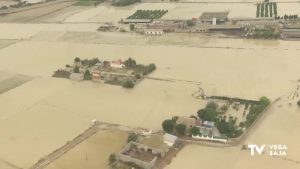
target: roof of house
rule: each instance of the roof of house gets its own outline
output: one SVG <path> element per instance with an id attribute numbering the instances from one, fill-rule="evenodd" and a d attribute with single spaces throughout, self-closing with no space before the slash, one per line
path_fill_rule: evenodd
<path id="1" fill-rule="evenodd" d="M 178 118 L 176 122 L 178 124 L 183 124 L 187 126 L 187 127 L 194 126 L 196 123 L 196 119 L 194 118 L 182 116 Z"/>
<path id="2" fill-rule="evenodd" d="M 229 12 L 227 11 L 225 12 L 203 12 L 202 15 L 198 18 L 201 20 L 210 20 L 214 18 L 216 18 L 218 20 L 222 20 L 227 19 Z"/>
<path id="3" fill-rule="evenodd" d="M 112 64 L 116 64 L 120 65 L 123 64 L 122 60 L 120 59 L 116 60 L 115 60 L 110 63 Z"/>
<path id="4" fill-rule="evenodd" d="M 166 134 L 165 133 L 163 137 L 165 141 L 174 142 L 178 139 L 178 137 L 167 133 Z"/>
<path id="5" fill-rule="evenodd" d="M 214 122 L 210 121 L 204 121 L 201 126 L 208 128 L 213 128 L 214 126 Z"/>
<path id="6" fill-rule="evenodd" d="M 169 147 L 165 142 L 164 144 L 164 139 L 163 137 L 159 135 L 152 134 L 148 136 L 143 139 L 140 143 L 141 144 L 148 146 L 152 148 L 158 149 L 164 152 L 168 152 L 169 148 Z"/>

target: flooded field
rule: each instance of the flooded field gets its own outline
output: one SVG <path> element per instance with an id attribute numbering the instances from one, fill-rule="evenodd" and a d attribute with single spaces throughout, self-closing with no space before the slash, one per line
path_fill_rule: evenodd
<path id="1" fill-rule="evenodd" d="M 65 169 L 69 168 L 76 169 L 81 169 L 88 168 L 90 169 L 95 168 L 99 168 L 103 169 L 108 168 L 108 162 L 109 162 L 108 158 L 110 154 L 114 153 L 118 153 L 122 147 L 126 144 L 127 137 L 127 133 L 120 131 L 113 131 L 107 130 L 109 131 L 101 131 L 94 135 L 89 138 L 64 155 L 53 163 L 44 168 L 47 169 Z"/>
<path id="2" fill-rule="evenodd" d="M 73 61 L 74 57 L 89 58 L 98 57 L 103 60 L 112 60 L 118 58 L 124 59 L 131 57 L 144 64 L 155 63 L 158 68 L 151 76 L 156 77 L 200 82 L 207 95 L 224 95 L 249 99 L 257 99 L 263 95 L 274 99 L 286 93 L 295 80 L 299 78 L 299 57 L 298 42 L 286 42 L 280 41 L 276 42 L 232 39 L 206 39 L 201 42 L 202 47 L 196 47 L 147 44 L 147 41 L 133 45 L 103 44 L 73 42 L 71 36 L 60 43 L 59 41 L 64 34 L 63 25 L 53 25 L 54 30 L 39 34 L 39 40 L 34 36 L 32 40 L 21 41 L 0 50 L 0 69 L 15 74 L 20 73 L 34 77 L 34 79 L 14 89 L 0 95 L 0 105 L 2 109 L 0 116 L 0 128 L 6 129 L 0 132 L 0 158 L 20 167 L 29 167 L 35 162 L 73 138 L 87 128 L 93 119 L 130 126 L 147 128 L 155 130 L 161 129 L 161 122 L 165 119 L 177 115 L 187 115 L 195 114 L 197 110 L 205 105 L 204 101 L 198 100 L 191 96 L 193 92 L 197 91 L 198 87 L 194 84 L 179 82 L 172 83 L 163 81 L 145 80 L 132 90 L 126 90 L 120 87 L 89 82 L 73 82 L 66 79 L 51 78 L 53 71 Z M 33 33 L 25 34 L 34 24 L 26 26 L 22 35 L 27 36 Z M 47 24 L 35 27 L 36 31 L 46 29 Z M 14 28 L 18 24 L 8 24 L 4 26 Z M 47 37 L 57 36 L 59 37 L 52 40 L 47 41 Z M 117 35 L 126 39 L 132 35 Z M 241 148 L 232 148 L 238 154 Z M 175 160 L 174 165 L 179 166 L 180 161 Z M 202 147 L 195 149 L 196 155 L 198 150 L 202 152 Z M 108 34 L 104 39 L 110 39 Z M 234 156 L 228 157 L 234 161 Z M 262 135 L 256 137 L 263 139 Z M 203 160 L 207 159 L 204 155 Z"/>

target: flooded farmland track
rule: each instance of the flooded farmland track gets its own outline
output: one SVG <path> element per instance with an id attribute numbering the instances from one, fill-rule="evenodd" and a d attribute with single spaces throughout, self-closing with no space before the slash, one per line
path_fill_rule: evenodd
<path id="1" fill-rule="evenodd" d="M 86 130 L 81 134 L 76 137 L 71 141 L 69 141 L 63 146 L 54 151 L 45 157 L 41 159 L 29 169 L 41 169 L 48 165 L 73 148 L 85 140 L 99 131 L 99 130 L 98 126 L 102 123 L 95 122 L 91 127 Z"/>

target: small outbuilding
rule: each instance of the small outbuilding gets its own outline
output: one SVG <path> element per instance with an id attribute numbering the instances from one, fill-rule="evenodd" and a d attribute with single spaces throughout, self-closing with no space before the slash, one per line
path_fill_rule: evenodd
<path id="1" fill-rule="evenodd" d="M 71 76 L 70 74 L 69 79 L 76 81 L 82 81 L 84 79 L 84 75 L 81 73 L 71 73 Z"/>
<path id="2" fill-rule="evenodd" d="M 164 139 L 164 143 L 165 143 L 169 146 L 171 147 L 177 142 L 178 138 L 178 137 L 167 133 L 166 134 L 165 133 L 163 137 Z"/>
<path id="3" fill-rule="evenodd" d="M 228 16 L 229 12 L 227 11 L 225 12 L 203 12 L 201 16 L 200 15 L 199 20 L 203 23 L 210 23 L 214 25 L 217 25 L 215 24 L 220 23 L 228 21 Z"/>

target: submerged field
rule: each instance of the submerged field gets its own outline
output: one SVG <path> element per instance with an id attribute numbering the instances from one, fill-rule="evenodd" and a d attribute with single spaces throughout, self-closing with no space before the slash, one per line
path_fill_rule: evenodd
<path id="1" fill-rule="evenodd" d="M 108 130 L 106 131 L 101 131 L 92 136 L 86 140 L 64 155 L 56 161 L 45 168 L 46 169 L 60 169 L 67 168 L 77 169 L 90 168 L 88 169 L 97 168 L 108 168 L 108 164 L 109 162 L 108 158 L 110 154 L 114 153 L 118 153 L 125 143 L 126 145 L 127 133 L 120 131 Z"/>
<path id="2" fill-rule="evenodd" d="M 164 119 L 177 115 L 187 115 L 196 114 L 197 110 L 205 105 L 204 101 L 198 100 L 191 96 L 198 88 L 195 84 L 184 82 L 172 82 L 149 80 L 145 80 L 132 90 L 128 90 L 115 86 L 86 82 L 73 82 L 66 79 L 56 79 L 50 77 L 55 69 L 73 61 L 74 57 L 87 58 L 97 57 L 109 60 L 120 58 L 124 59 L 131 57 L 141 63 L 147 64 L 154 62 L 158 68 L 151 76 L 161 78 L 200 82 L 207 95 L 223 95 L 251 99 L 258 99 L 262 94 L 274 99 L 286 93 L 299 76 L 298 69 L 299 51 L 295 42 L 280 42 L 268 47 L 268 42 L 253 42 L 225 39 L 220 40 L 212 39 L 202 44 L 207 47 L 161 46 L 97 44 L 86 44 L 70 42 L 45 41 L 45 36 L 37 41 L 29 40 L 12 45 L 0 50 L 0 68 L 8 72 L 20 73 L 34 77 L 31 81 L 16 88 L 0 95 L 0 105 L 2 109 L 0 127 L 5 129 L 0 134 L 0 159 L 4 159 L 18 166 L 28 167 L 45 155 L 51 152 L 73 138 L 88 127 L 93 119 L 130 126 L 148 128 L 154 130 L 161 129 L 161 123 Z M 235 48 L 213 48 L 213 46 L 225 46 L 230 43 Z M 51 32 L 47 32 L 47 36 L 51 36 Z M 258 136 L 263 140 L 264 135 Z"/>

